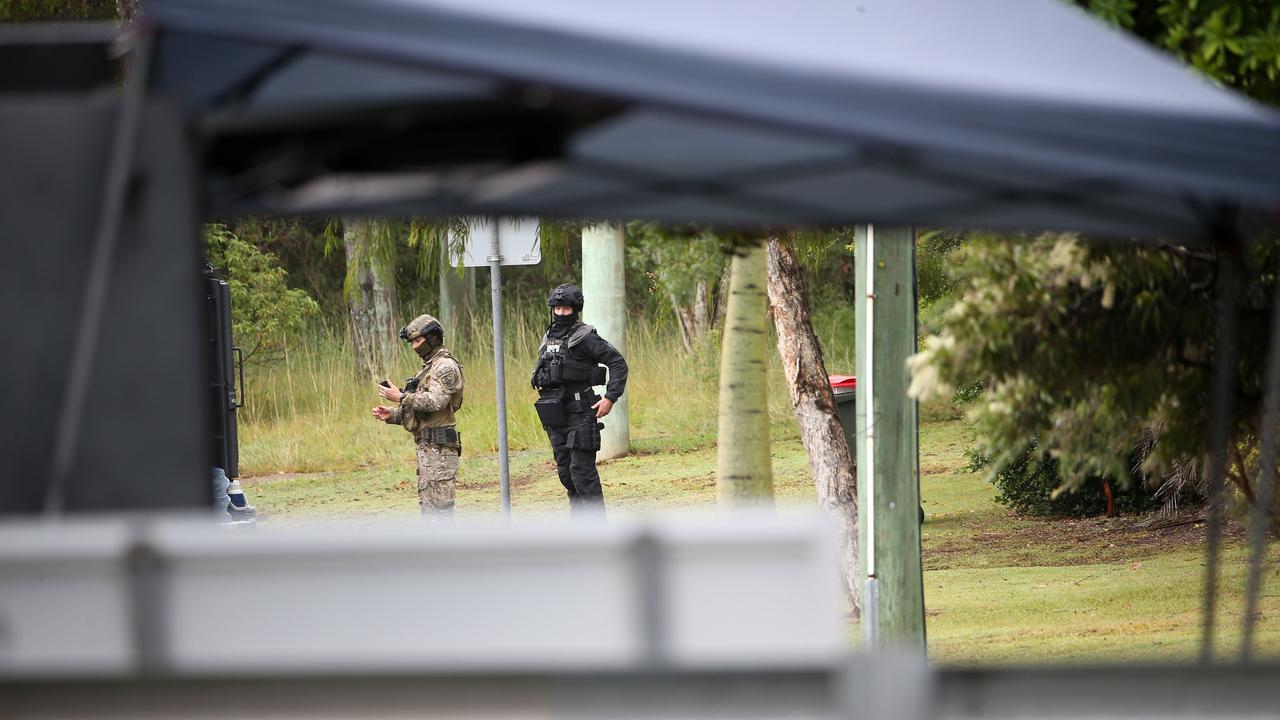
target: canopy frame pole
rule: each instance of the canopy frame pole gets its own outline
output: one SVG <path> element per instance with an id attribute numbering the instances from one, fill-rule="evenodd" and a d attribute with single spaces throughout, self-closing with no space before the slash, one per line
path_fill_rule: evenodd
<path id="1" fill-rule="evenodd" d="M 92 364 L 100 338 L 105 307 L 111 282 L 111 274 L 131 184 L 136 177 L 135 164 L 154 49 L 154 30 L 146 23 L 135 23 L 125 36 L 133 45 L 124 87 L 118 107 L 110 154 L 83 298 L 73 339 L 76 345 L 72 352 L 63 399 L 57 420 L 58 431 L 51 460 L 51 468 L 44 494 L 44 513 L 52 515 L 63 513 L 66 504 L 67 485 L 79 443 Z"/>
<path id="2" fill-rule="evenodd" d="M 1206 532 L 1207 536 L 1200 663 L 1206 665 L 1212 663 L 1217 599 L 1217 579 L 1223 521 L 1223 500 L 1236 369 L 1238 333 L 1238 306 L 1240 301 L 1242 250 L 1231 213 L 1220 210 L 1214 213 L 1209 232 L 1219 258 L 1217 307 L 1218 327 L 1214 357 L 1209 437 L 1211 460 L 1208 488 Z"/>
<path id="3" fill-rule="evenodd" d="M 1249 543 L 1249 560 L 1240 655 L 1241 662 L 1251 662 L 1252 649 L 1261 583 L 1261 574 L 1267 542 L 1267 525 L 1273 502 L 1277 467 L 1277 433 L 1280 429 L 1280 282 L 1277 282 L 1272 308 L 1272 320 L 1265 383 L 1264 410 L 1260 425 L 1260 450 L 1259 469 L 1255 490 L 1255 503 L 1250 514 Z"/>

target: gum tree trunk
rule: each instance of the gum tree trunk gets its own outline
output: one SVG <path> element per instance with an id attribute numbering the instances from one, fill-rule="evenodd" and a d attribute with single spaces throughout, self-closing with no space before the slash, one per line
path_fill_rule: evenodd
<path id="1" fill-rule="evenodd" d="M 690 352 L 700 347 L 707 337 L 711 324 L 708 286 L 705 280 L 698 280 L 691 305 L 683 305 L 674 292 L 668 292 L 668 297 L 676 315 L 677 326 L 684 349 Z"/>
<path id="2" fill-rule="evenodd" d="M 699 280 L 696 286 L 694 302 L 692 310 L 694 336 L 700 345 L 705 340 L 710 328 L 711 319 L 710 314 L 708 285 L 705 280 Z"/>
<path id="3" fill-rule="evenodd" d="M 723 330 L 727 304 L 728 290 L 730 284 L 732 268 L 732 263 L 726 263 L 719 282 L 716 287 L 715 307 L 711 318 L 710 327 L 719 330 L 723 335 Z"/>
<path id="4" fill-rule="evenodd" d="M 767 289 L 781 359 L 802 441 L 806 450 L 820 505 L 837 523 L 841 539 L 841 562 L 846 591 L 856 617 L 860 615 L 858 544 L 858 514 L 855 467 L 834 402 L 820 345 L 813 329 L 803 279 L 791 245 L 772 236 L 768 242 Z"/>
<path id="5" fill-rule="evenodd" d="M 367 379 L 376 381 L 388 377 L 393 366 L 399 342 L 394 271 L 394 255 L 389 247 L 390 239 L 383 221 L 359 218 L 343 218 L 343 236 L 347 266 L 344 287 L 352 345 L 355 377 L 359 380 Z"/>
<path id="6" fill-rule="evenodd" d="M 139 0 L 116 0 L 117 13 L 123 23 L 127 24 L 133 20 L 137 12 L 139 4 Z"/>
<path id="7" fill-rule="evenodd" d="M 773 499 L 767 395 L 767 302 L 765 288 L 766 251 L 763 244 L 735 248 L 733 258 L 720 370 L 717 470 L 717 496 L 720 503 L 728 505 L 772 505 Z"/>

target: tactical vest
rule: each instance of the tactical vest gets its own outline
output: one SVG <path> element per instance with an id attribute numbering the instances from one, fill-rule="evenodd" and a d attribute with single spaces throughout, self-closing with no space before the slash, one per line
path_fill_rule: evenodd
<path id="1" fill-rule="evenodd" d="M 458 368 L 459 380 L 459 388 L 451 396 L 448 405 L 433 412 L 405 412 L 401 418 L 401 425 L 416 436 L 424 429 L 452 426 L 456 424 L 455 414 L 463 404 L 463 393 L 465 384 L 461 366 L 446 349 L 442 348 L 437 351 L 417 374 L 411 379 L 410 384 L 416 384 L 415 392 L 426 392 L 432 384 L 441 382 L 433 375 L 444 359 L 448 359 Z"/>
<path id="2" fill-rule="evenodd" d="M 552 338 L 545 334 L 539 349 L 539 372 L 543 373 L 538 385 L 545 389 L 563 388 L 572 391 L 580 391 L 595 385 L 605 384 L 605 369 L 594 362 L 575 359 L 571 350 L 591 335 L 596 330 L 593 326 L 580 322 L 566 337 Z"/>

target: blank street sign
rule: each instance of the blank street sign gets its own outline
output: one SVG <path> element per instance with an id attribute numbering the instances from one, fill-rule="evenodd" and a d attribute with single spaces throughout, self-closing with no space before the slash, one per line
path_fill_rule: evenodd
<path id="1" fill-rule="evenodd" d="M 461 260 L 461 267 L 488 267 L 493 233 L 498 232 L 499 253 L 502 257 L 500 265 L 535 265 L 541 262 L 541 254 L 538 233 L 539 224 L 536 218 L 497 218 L 496 226 L 491 219 L 478 219 L 471 223 L 470 236 L 466 239 L 464 254 Z"/>

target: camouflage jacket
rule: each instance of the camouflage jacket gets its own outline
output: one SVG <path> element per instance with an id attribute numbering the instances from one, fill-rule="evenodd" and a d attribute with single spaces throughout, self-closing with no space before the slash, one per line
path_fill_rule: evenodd
<path id="1" fill-rule="evenodd" d="M 455 413 L 462 406 L 464 381 L 461 365 L 452 356 L 446 348 L 440 347 L 430 355 L 416 376 L 418 383 L 415 391 L 403 395 L 398 406 L 392 410 L 388 423 L 401 425 L 417 437 L 422 429 L 452 426 L 456 424 Z"/>

